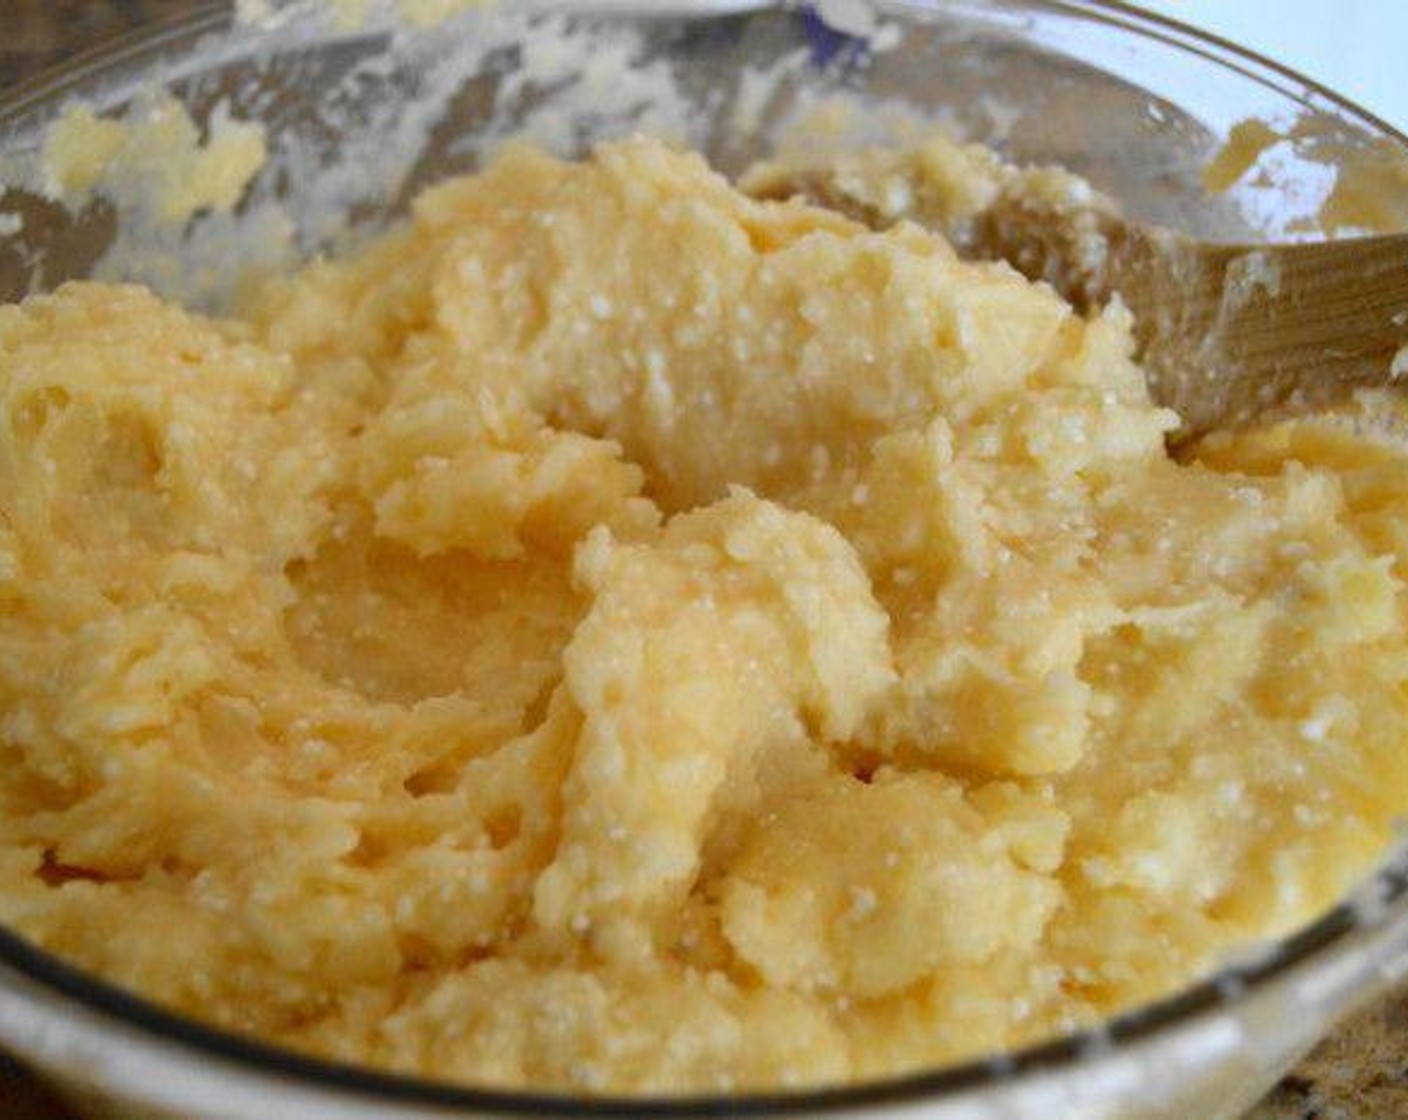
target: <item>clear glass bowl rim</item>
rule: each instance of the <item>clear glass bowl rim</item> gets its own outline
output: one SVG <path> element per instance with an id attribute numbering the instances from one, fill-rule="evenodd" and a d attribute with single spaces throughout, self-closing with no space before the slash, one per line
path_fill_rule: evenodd
<path id="1" fill-rule="evenodd" d="M 1231 1008 L 1292 971 L 1327 954 L 1362 925 L 1358 907 L 1350 899 L 1260 954 L 1255 963 L 1229 967 L 1170 997 L 1129 1011 L 1098 1026 L 1000 1055 L 851 1086 L 798 1091 L 678 1097 L 596 1096 L 473 1088 L 308 1056 L 191 1020 L 69 964 L 8 929 L 0 926 L 0 963 L 51 993 L 192 1055 L 226 1061 L 252 1074 L 271 1076 L 389 1106 L 404 1104 L 503 1116 L 621 1116 L 696 1117 L 729 1114 L 809 1115 L 875 1107 L 931 1102 L 982 1089 L 1017 1076 L 1068 1072 L 1088 1060 L 1094 1048 L 1111 1054 L 1218 1009 Z M 1365 130 L 1408 150 L 1408 136 L 1362 107 L 1296 71 L 1204 31 L 1117 0 L 1027 0 L 1058 13 L 1099 22 L 1191 54 L 1283 92 L 1323 102 Z M 202 0 L 193 10 L 150 24 L 73 55 L 63 63 L 15 84 L 0 99 L 0 129 L 42 106 L 55 105 L 89 79 L 195 41 L 230 25 L 231 6 L 221 0 Z M 1408 896 L 1408 850 L 1386 860 L 1363 888 L 1387 906 Z"/>

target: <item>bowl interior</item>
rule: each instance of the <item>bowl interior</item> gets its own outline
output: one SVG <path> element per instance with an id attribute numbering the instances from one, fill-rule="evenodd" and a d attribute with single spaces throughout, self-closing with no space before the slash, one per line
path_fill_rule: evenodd
<path id="1" fill-rule="evenodd" d="M 1405 151 L 1403 139 L 1380 122 L 1292 74 L 1118 5 L 1074 0 L 964 0 L 878 3 L 871 26 L 840 28 L 800 5 L 662 3 L 578 3 L 570 16 L 518 4 L 464 13 L 434 27 L 407 27 L 375 9 L 361 26 L 347 27 L 316 5 L 291 5 L 270 22 L 240 23 L 230 3 L 207 4 L 181 23 L 88 57 L 0 102 L 0 232 L 0 300 L 13 300 L 81 276 L 142 281 L 187 303 L 226 307 L 248 277 L 363 240 L 403 217 L 417 192 L 442 177 L 473 170 L 512 137 L 525 135 L 563 155 L 581 154 L 599 140 L 640 130 L 660 132 L 705 152 L 720 169 L 733 173 L 780 146 L 820 148 L 909 136 L 937 124 L 1022 162 L 1061 162 L 1121 201 L 1131 215 L 1213 239 L 1260 241 L 1310 227 L 1337 179 L 1333 159 L 1347 151 Z M 175 227 L 155 220 L 137 190 L 58 201 L 49 192 L 44 163 L 46 131 L 71 102 L 84 101 L 106 116 L 140 119 L 163 96 L 174 97 L 206 133 L 226 118 L 261 122 L 270 154 L 234 212 L 201 214 Z M 1286 133 L 1232 189 L 1210 196 L 1202 171 L 1237 123 L 1253 116 Z M 1344 917 L 1289 952 L 1304 955 L 1324 947 L 1348 927 Z M 1148 1021 L 1150 1028 L 1207 1005 L 1212 988 Z M 1037 1064 L 1080 1054 L 1072 1047 L 1036 1054 Z"/>
<path id="2" fill-rule="evenodd" d="M 1217 240 L 1259 240 L 1310 225 L 1336 178 L 1326 156 L 1399 141 L 1389 128 L 1294 76 L 1117 5 L 1049 0 L 964 0 L 880 3 L 868 29 L 826 22 L 810 6 L 733 3 L 588 3 L 568 5 L 501 4 L 428 27 L 405 26 L 377 7 L 355 28 L 319 4 L 290 4 L 262 22 L 240 22 L 229 3 L 207 4 L 177 26 L 83 60 L 0 104 L 0 229 L 19 227 L 0 241 L 0 298 L 12 299 L 83 276 L 142 281 L 185 301 L 214 307 L 229 302 L 243 279 L 374 233 L 404 214 L 415 193 L 444 176 L 472 170 L 509 137 L 524 135 L 564 155 L 578 155 L 599 140 L 640 130 L 662 133 L 703 151 L 727 173 L 782 145 L 814 149 L 910 135 L 938 124 L 1023 162 L 1061 162 L 1119 199 L 1132 215 Z M 56 203 L 49 195 L 43 156 L 46 130 L 67 105 L 79 99 L 105 115 L 140 119 L 163 94 L 177 98 L 202 130 L 224 117 L 261 122 L 270 155 L 234 214 L 203 214 L 176 227 L 151 220 L 136 185 Z M 1204 190 L 1201 172 L 1237 122 L 1252 116 L 1295 135 L 1266 151 L 1254 173 L 1216 197 Z"/>

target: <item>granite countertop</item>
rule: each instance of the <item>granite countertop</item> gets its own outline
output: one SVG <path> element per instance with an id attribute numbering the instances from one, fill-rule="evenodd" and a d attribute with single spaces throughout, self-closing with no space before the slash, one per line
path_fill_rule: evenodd
<path id="1" fill-rule="evenodd" d="M 1408 1117 L 1408 988 L 1407 984 L 1351 1020 L 1315 1050 L 1247 1120 L 1403 1120 Z M 101 41 L 150 23 L 167 21 L 196 6 L 191 0 L 0 0 L 0 22 L 4 32 L 0 47 L 0 93 L 19 80 Z M 68 1115 L 20 1069 L 0 1056 L 0 1117 L 11 1120 L 59 1120 Z"/>

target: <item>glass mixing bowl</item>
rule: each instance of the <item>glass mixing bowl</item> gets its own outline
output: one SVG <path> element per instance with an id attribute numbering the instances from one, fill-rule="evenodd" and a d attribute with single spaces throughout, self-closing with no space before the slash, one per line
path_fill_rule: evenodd
<path id="1" fill-rule="evenodd" d="M 1135 216 L 1207 237 L 1245 241 L 1315 234 L 1317 213 L 1336 182 L 1335 160 L 1404 158 L 1408 143 L 1388 126 L 1310 82 L 1228 45 L 1116 3 L 1084 0 L 937 0 L 867 4 L 781 5 L 742 2 L 502 3 L 430 26 L 403 26 L 373 2 L 365 18 L 248 1 L 198 6 L 182 21 L 89 55 L 0 101 L 0 286 L 7 300 L 87 275 L 140 279 L 186 300 L 219 307 L 251 273 L 358 240 L 394 221 L 422 185 L 476 166 L 493 145 L 520 131 L 569 154 L 603 137 L 642 128 L 669 132 L 732 171 L 779 143 L 845 143 L 868 131 L 898 133 L 935 119 L 1020 161 L 1057 161 L 1095 181 Z M 480 1091 L 376 1073 L 290 1054 L 173 1016 L 0 931 L 0 1043 L 46 1074 L 69 1099 L 98 1116 L 291 1120 L 468 1116 L 785 1114 L 920 1115 L 936 1120 L 1220 1120 L 1240 1115 L 1344 1013 L 1408 970 L 1408 861 L 1398 856 L 1349 900 L 1294 937 L 1245 956 L 1209 981 L 1094 1030 L 998 1058 L 857 1087 L 789 1095 L 639 1102 Z M 68 207 L 44 196 L 41 151 L 46 127 L 76 97 L 105 113 L 140 112 L 159 89 L 177 98 L 203 128 L 226 117 L 263 122 L 270 157 L 235 213 L 203 215 L 177 229 L 153 223 L 138 198 L 93 196 Z M 1262 156 L 1258 170 L 1215 198 L 1205 193 L 1201 172 L 1236 123 L 1254 116 L 1291 135 Z M 831 129 L 799 133 L 788 124 L 840 99 L 865 111 L 830 115 Z"/>

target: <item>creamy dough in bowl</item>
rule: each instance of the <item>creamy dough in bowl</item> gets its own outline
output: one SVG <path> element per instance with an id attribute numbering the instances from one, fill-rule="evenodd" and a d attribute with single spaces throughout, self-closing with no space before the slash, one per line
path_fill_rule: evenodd
<path id="1" fill-rule="evenodd" d="M 265 288 L 240 320 L 202 319 L 135 288 L 79 283 L 0 311 L 0 920 L 62 956 L 174 1009 L 309 1052 L 462 1082 L 585 1091 L 678 1092 L 838 1083 L 908 1071 L 1034 1041 L 1179 989 L 1248 942 L 1287 932 L 1333 903 L 1381 854 L 1408 799 L 1407 451 L 1363 422 L 1370 404 L 1217 437 L 1175 462 L 1163 440 L 1178 418 L 1151 404 L 1118 306 L 1086 319 L 1003 264 L 963 262 L 940 236 L 906 224 L 878 234 L 822 208 L 747 198 L 696 157 L 633 139 L 575 165 L 513 147 L 482 174 L 429 191 L 409 227 L 347 261 L 321 262 Z"/>

